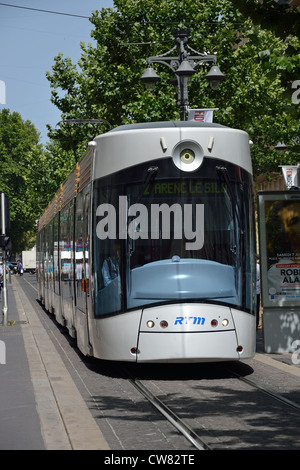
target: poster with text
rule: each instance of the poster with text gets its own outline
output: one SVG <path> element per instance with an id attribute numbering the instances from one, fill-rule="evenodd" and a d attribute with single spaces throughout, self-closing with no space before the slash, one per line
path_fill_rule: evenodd
<path id="1" fill-rule="evenodd" d="M 300 191 L 280 191 L 271 193 L 259 193 L 260 239 L 261 264 L 263 291 L 263 302 L 265 306 L 293 306 L 300 305 Z"/>

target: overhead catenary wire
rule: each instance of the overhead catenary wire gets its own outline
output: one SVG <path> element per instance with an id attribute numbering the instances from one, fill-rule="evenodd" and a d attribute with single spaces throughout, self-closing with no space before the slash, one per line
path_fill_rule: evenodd
<path id="1" fill-rule="evenodd" d="M 0 6 L 4 6 L 14 8 L 43 13 L 50 14 L 86 19 L 90 20 L 91 16 L 82 15 L 57 11 L 28 7 L 0 2 Z M 171 22 L 165 21 L 146 21 L 144 20 L 138 21 L 134 19 L 130 21 L 129 20 L 115 19 L 110 18 L 108 19 L 101 18 L 101 20 L 105 22 L 126 23 L 133 23 L 140 22 L 144 24 L 177 24 L 178 21 Z M 198 25 L 219 24 L 225 24 L 223 20 L 220 21 L 202 22 L 192 22 L 186 23 L 186 26 Z M 243 22 L 232 22 L 231 25 L 239 25 L 243 24 Z"/>
<path id="2" fill-rule="evenodd" d="M 88 16 L 61 12 L 48 10 L 35 8 L 16 5 L 4 3 L 1 2 L 0 5 L 3 6 L 21 9 L 32 11 L 40 12 L 44 13 L 60 15 L 80 18 L 87 19 L 91 18 Z"/>

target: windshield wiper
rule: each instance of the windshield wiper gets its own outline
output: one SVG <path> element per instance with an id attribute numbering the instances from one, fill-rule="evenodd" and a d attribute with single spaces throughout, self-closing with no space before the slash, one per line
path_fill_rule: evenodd
<path id="1" fill-rule="evenodd" d="M 157 176 L 159 168 L 158 166 L 152 166 L 147 169 L 147 173 L 144 181 L 142 187 L 141 191 L 137 199 L 136 203 L 140 203 L 140 202 L 144 196 L 149 196 L 150 194 L 150 190 L 151 190 Z"/>
<path id="2" fill-rule="evenodd" d="M 219 176 L 219 177 L 223 177 L 228 189 L 229 196 L 231 200 L 232 206 L 238 221 L 239 227 L 242 235 L 244 232 L 244 230 L 241 222 L 240 211 L 238 207 L 237 206 L 235 198 L 232 190 L 231 183 L 228 176 L 227 168 L 223 166 L 217 166 L 216 169 Z"/>

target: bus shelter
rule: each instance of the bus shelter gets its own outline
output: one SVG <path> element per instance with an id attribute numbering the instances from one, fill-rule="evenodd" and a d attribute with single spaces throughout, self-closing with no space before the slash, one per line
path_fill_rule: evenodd
<path id="1" fill-rule="evenodd" d="M 285 191 L 266 191 L 258 193 L 259 226 L 261 297 L 263 309 L 263 328 L 264 350 L 268 353 L 278 353 L 293 352 L 300 341 L 300 189 Z"/>

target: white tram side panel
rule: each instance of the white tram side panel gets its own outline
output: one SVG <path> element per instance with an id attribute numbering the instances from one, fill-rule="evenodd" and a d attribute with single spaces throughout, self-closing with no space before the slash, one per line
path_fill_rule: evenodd
<path id="1" fill-rule="evenodd" d="M 80 163 L 67 181 L 62 185 L 49 205 L 47 210 L 39 220 L 37 240 L 38 246 L 38 296 L 47 310 L 54 314 L 57 321 L 68 328 L 70 335 L 77 338 L 78 345 L 84 354 L 90 354 L 90 346 L 88 333 L 89 289 L 89 272 L 90 238 L 89 228 L 90 214 L 92 151 L 90 150 Z"/>
<path id="2" fill-rule="evenodd" d="M 90 197 L 83 219 L 81 209 L 82 187 L 74 199 L 73 229 L 68 229 L 61 239 L 51 241 L 44 229 L 40 231 L 41 255 L 44 261 L 52 258 L 55 272 L 55 258 L 59 257 L 60 276 L 53 274 L 53 279 L 49 284 L 49 270 L 39 277 L 41 297 L 50 290 L 50 298 L 60 299 L 60 306 L 47 304 L 76 337 L 82 352 L 102 359 L 144 362 L 190 362 L 234 360 L 253 356 L 255 349 L 255 253 L 253 211 L 252 173 L 248 136 L 245 132 L 216 125 L 195 125 L 177 122 L 173 123 L 153 123 L 123 126 L 96 138 L 93 144 L 93 162 L 89 187 Z M 68 282 L 63 278 L 63 258 L 67 247 L 70 251 L 70 268 Z M 112 265 L 116 256 L 116 246 L 119 252 L 118 269 Z M 80 286 L 79 279 L 83 276 L 86 282 Z M 65 223 L 66 217 L 60 216 L 60 223 Z M 80 266 L 85 266 L 79 276 Z M 65 214 L 62 206 L 59 214 Z"/>

